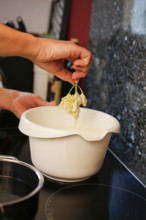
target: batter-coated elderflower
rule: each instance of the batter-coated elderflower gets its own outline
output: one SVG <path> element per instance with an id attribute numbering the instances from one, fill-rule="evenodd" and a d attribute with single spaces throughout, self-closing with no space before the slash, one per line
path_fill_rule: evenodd
<path id="1" fill-rule="evenodd" d="M 80 85 L 74 84 L 76 85 L 72 86 L 71 90 L 69 92 L 66 96 L 62 98 L 60 104 L 65 111 L 69 114 L 71 114 L 76 120 L 79 117 L 80 109 L 79 110 L 80 105 L 86 106 L 87 102 L 87 100 L 82 90 L 79 86 Z M 75 88 L 75 94 L 70 94 L 73 88 Z M 79 88 L 81 92 L 81 94 L 78 93 L 77 88 Z"/>

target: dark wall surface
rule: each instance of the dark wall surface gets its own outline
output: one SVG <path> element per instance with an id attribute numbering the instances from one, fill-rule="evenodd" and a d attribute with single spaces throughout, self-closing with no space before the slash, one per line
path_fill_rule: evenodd
<path id="1" fill-rule="evenodd" d="M 88 99 L 88 107 L 106 112 L 112 115 L 118 119 L 121 125 L 121 133 L 117 135 L 113 135 L 111 140 L 110 147 L 137 177 L 146 185 L 146 0 L 93 0 L 92 7 L 89 48 L 92 52 L 94 56 L 93 62 L 88 75 L 87 75 L 85 87 L 85 93 Z"/>

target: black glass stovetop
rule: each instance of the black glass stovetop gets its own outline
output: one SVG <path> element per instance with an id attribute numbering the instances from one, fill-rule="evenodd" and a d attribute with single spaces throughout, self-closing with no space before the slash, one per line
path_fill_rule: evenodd
<path id="1" fill-rule="evenodd" d="M 109 148 L 106 155 L 102 169 L 95 175 L 89 179 L 83 182 L 66 184 L 68 183 L 59 183 L 45 178 L 45 183 L 41 191 L 40 191 L 38 211 L 35 220 L 99 220 L 146 220 L 146 191 L 145 187 L 124 165 Z M 18 127 L 19 120 L 11 113 L 2 110 L 0 113 L 0 154 L 16 156 L 20 160 L 24 161 L 31 164 L 28 138 L 19 132 Z"/>

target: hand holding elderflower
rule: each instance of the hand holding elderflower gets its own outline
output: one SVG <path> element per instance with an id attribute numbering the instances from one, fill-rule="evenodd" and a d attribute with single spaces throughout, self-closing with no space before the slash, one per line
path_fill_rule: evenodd
<path id="1" fill-rule="evenodd" d="M 60 104 L 65 111 L 69 114 L 71 114 L 76 120 L 79 116 L 80 110 L 80 105 L 84 106 L 85 107 L 87 103 L 87 100 L 82 90 L 79 85 L 75 84 L 76 85 L 73 85 L 71 89 L 66 96 L 62 98 Z M 75 89 L 75 94 L 71 94 L 71 92 L 74 87 Z M 79 88 L 81 92 L 81 94 L 79 94 L 77 90 Z"/>

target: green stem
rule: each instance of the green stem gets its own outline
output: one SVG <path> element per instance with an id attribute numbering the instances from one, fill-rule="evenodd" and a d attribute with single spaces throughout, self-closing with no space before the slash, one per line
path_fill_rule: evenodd
<path id="1" fill-rule="evenodd" d="M 80 86 L 78 85 L 77 85 L 81 92 L 82 94 L 83 92 Z"/>
<path id="2" fill-rule="evenodd" d="M 75 93 L 77 93 L 77 84 L 75 84 Z"/>
<path id="3" fill-rule="evenodd" d="M 68 93 L 69 95 L 75 86 L 75 93 L 77 93 L 77 88 L 79 88 L 82 94 L 83 92 L 81 88 L 78 84 L 76 84 L 72 86 Z"/>
<path id="4" fill-rule="evenodd" d="M 74 84 L 69 91 L 68 94 L 70 94 L 70 93 L 75 86 Z"/>

